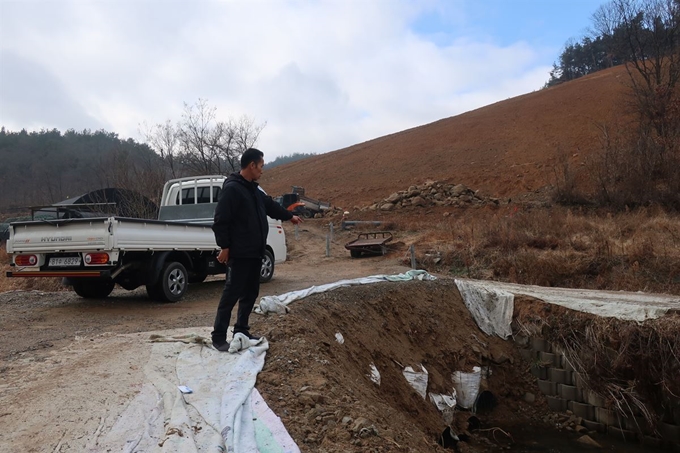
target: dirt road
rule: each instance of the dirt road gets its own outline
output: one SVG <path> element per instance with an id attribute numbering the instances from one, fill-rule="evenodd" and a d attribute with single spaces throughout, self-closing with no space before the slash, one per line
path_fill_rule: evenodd
<path id="1" fill-rule="evenodd" d="M 167 304 L 150 301 L 143 287 L 131 292 L 117 287 L 109 298 L 99 300 L 84 300 L 71 291 L 45 293 L 38 291 L 15 291 L 0 294 L 0 360 L 9 361 L 27 353 L 39 354 L 41 350 L 63 346 L 75 338 L 107 333 L 127 333 L 197 326 L 211 326 L 223 285 L 223 276 L 214 276 L 203 283 L 191 286 L 187 294 L 179 303 Z M 326 224 L 317 219 L 308 221 L 299 228 L 297 237 L 293 226 L 286 224 L 289 259 L 284 263 L 276 266 L 274 280 L 261 286 L 260 296 L 273 295 L 348 278 L 353 278 L 375 274 L 402 272 L 409 269 L 398 262 L 401 255 L 396 252 L 387 257 L 352 260 L 343 244 L 356 237 L 356 233 L 335 231 L 330 257 L 326 257 L 326 235 L 330 233 Z M 258 317 L 253 317 L 253 331 L 258 329 Z"/>

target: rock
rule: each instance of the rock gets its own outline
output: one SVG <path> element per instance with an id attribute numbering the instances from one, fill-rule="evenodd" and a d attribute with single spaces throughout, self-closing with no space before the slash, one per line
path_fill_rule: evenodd
<path id="1" fill-rule="evenodd" d="M 584 435 L 576 440 L 578 442 L 584 445 L 585 445 L 596 448 L 602 448 L 602 446 L 588 435 Z"/>
<path id="2" fill-rule="evenodd" d="M 318 403 L 322 403 L 326 401 L 326 397 L 320 393 L 316 392 L 308 391 L 304 391 L 306 392 L 301 392 L 297 400 L 302 404 L 306 406 L 314 406 Z"/>
<path id="3" fill-rule="evenodd" d="M 362 208 L 361 211 L 370 210 L 377 210 L 390 211 L 407 206 L 428 207 L 433 205 L 438 206 L 470 207 L 477 208 L 491 203 L 499 204 L 500 200 L 496 198 L 484 197 L 479 190 L 474 191 L 463 184 L 453 185 L 430 180 L 418 186 L 411 186 L 406 190 L 395 192 L 388 197 L 368 207 Z"/>
<path id="4" fill-rule="evenodd" d="M 365 438 L 378 435 L 378 432 L 375 426 L 371 425 L 372 426 L 362 428 L 359 432 L 359 437 L 361 438 Z"/>
<path id="5" fill-rule="evenodd" d="M 536 399 L 535 394 L 528 392 L 524 394 L 524 401 L 528 403 L 534 403 Z"/>
<path id="6" fill-rule="evenodd" d="M 506 362 L 512 362 L 511 357 L 502 352 L 498 353 L 492 353 L 492 361 L 497 364 L 502 364 Z"/>
<path id="7" fill-rule="evenodd" d="M 390 203 L 394 204 L 401 200 L 402 198 L 402 196 L 398 193 L 395 192 L 386 199 L 384 200 L 388 203 Z"/>
<path id="8" fill-rule="evenodd" d="M 351 431 L 355 433 L 359 433 L 362 429 L 372 426 L 371 422 L 367 419 L 363 417 L 358 417 L 354 422 L 350 430 Z"/>
<path id="9" fill-rule="evenodd" d="M 455 185 L 452 189 L 452 195 L 455 196 L 459 196 L 465 193 L 469 190 L 466 186 L 462 184 L 457 184 L 459 185 Z"/>

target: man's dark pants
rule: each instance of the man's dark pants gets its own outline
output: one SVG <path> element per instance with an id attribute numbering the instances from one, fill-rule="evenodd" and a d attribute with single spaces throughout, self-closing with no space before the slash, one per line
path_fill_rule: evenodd
<path id="1" fill-rule="evenodd" d="M 213 343 L 226 343 L 227 332 L 230 322 L 231 313 L 237 302 L 239 303 L 236 322 L 234 326 L 234 333 L 249 331 L 248 319 L 259 293 L 260 273 L 262 262 L 261 258 L 233 258 L 229 260 L 225 285 L 219 304 L 212 334 Z"/>

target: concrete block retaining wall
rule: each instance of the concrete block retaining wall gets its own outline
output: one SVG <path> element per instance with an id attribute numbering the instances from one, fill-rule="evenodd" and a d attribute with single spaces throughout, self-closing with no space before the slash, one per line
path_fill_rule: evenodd
<path id="1" fill-rule="evenodd" d="M 558 412 L 572 411 L 573 415 L 581 419 L 581 424 L 589 430 L 610 434 L 629 441 L 639 442 L 652 446 L 669 446 L 680 449 L 680 410 L 666 416 L 667 422 L 660 422 L 655 430 L 649 427 L 644 417 L 629 415 L 625 417 L 608 407 L 606 399 L 590 389 L 585 381 L 571 365 L 559 348 L 542 338 L 516 338 L 521 355 L 530 365 L 531 374 L 536 378 L 539 389 L 545 396 L 551 410 Z"/>

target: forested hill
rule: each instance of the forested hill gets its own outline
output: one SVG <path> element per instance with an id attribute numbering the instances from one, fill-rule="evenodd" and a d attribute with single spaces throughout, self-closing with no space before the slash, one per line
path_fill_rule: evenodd
<path id="1" fill-rule="evenodd" d="M 114 133 L 103 131 L 92 132 L 87 130 L 80 132 L 69 130 L 63 133 L 55 129 L 36 132 L 12 132 L 1 128 L 0 134 L 0 214 L 16 212 L 30 206 L 51 204 L 101 188 L 113 187 L 135 190 L 154 200 L 158 197 L 164 181 L 172 176 L 166 161 L 146 144 L 138 143 L 132 139 L 122 140 Z M 279 157 L 266 165 L 271 168 L 313 156 L 313 154 L 296 153 L 292 155 Z M 188 167 L 184 168 L 180 156 L 176 156 L 179 176 L 197 171 Z"/>
<path id="2" fill-rule="evenodd" d="M 1 128 L 0 134 L 0 212 L 6 212 L 28 206 L 50 204 L 100 188 L 109 187 L 122 187 L 143 191 L 149 177 L 141 178 L 139 172 L 149 170 L 162 169 L 161 159 L 145 144 L 138 143 L 131 139 L 121 140 L 117 134 L 103 131 L 92 132 L 88 130 L 80 132 L 69 130 L 63 133 L 55 129 L 36 132 L 11 132 Z"/>
<path id="3" fill-rule="evenodd" d="M 309 157 L 317 155 L 313 153 L 295 153 L 285 156 L 280 156 L 276 158 L 272 161 L 266 163 L 266 168 L 271 169 L 276 167 L 282 165 L 294 162 L 305 159 Z"/>

